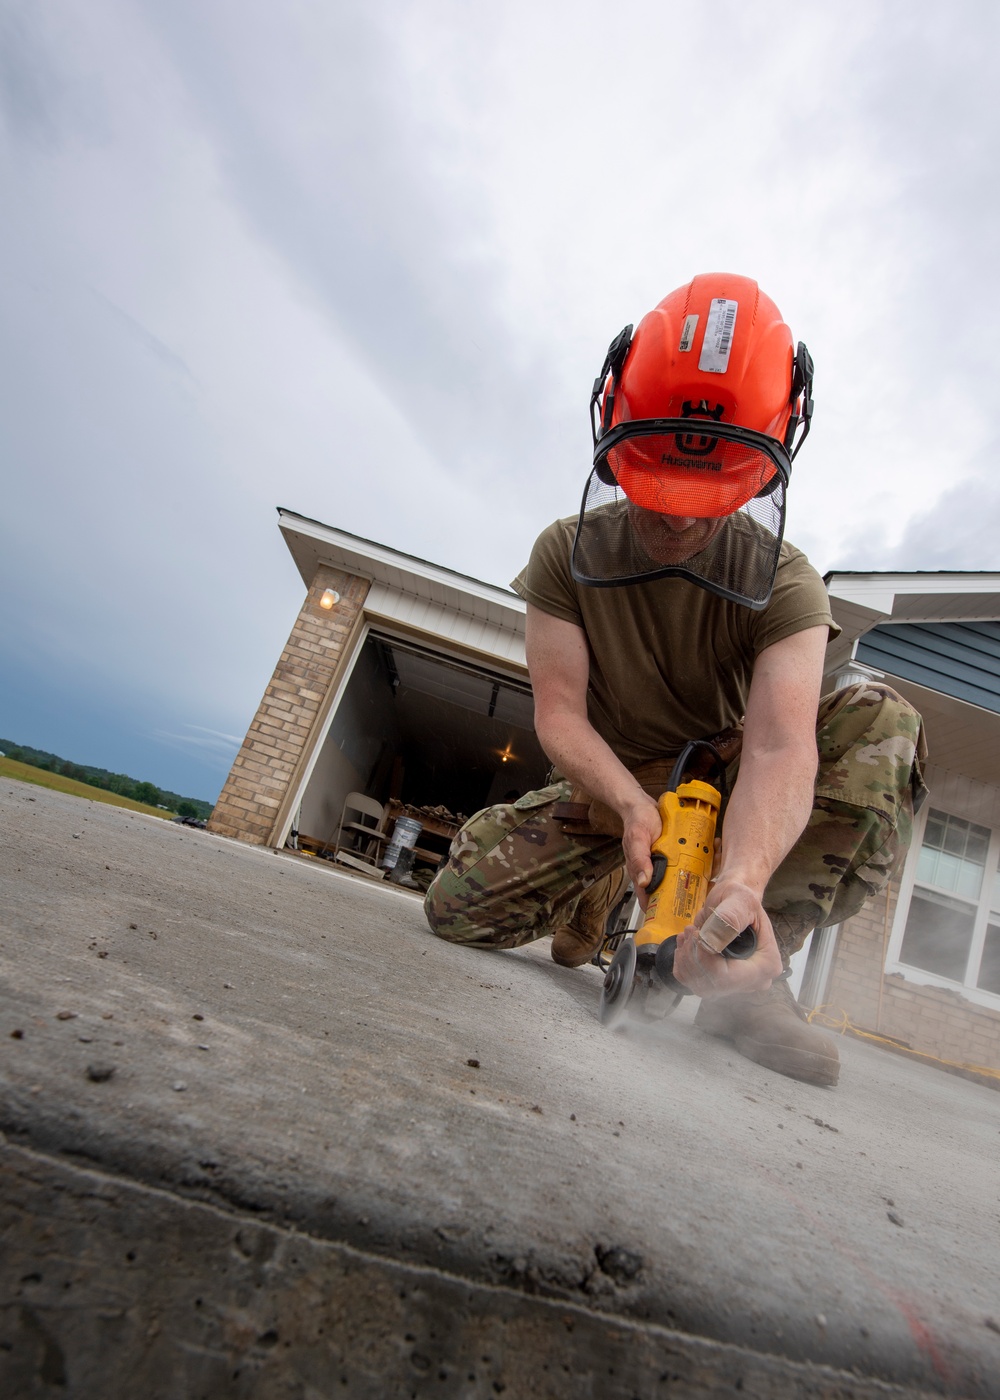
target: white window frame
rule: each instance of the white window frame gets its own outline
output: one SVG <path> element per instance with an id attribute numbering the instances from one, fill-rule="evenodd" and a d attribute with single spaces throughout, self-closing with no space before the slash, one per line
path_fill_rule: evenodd
<path id="1" fill-rule="evenodd" d="M 931 808 L 963 820 L 976 821 L 960 812 L 954 812 L 936 804 L 931 793 L 914 822 L 913 838 L 904 869 L 885 964 L 885 972 L 900 974 L 908 981 L 918 985 L 947 988 L 958 992 L 970 1002 L 995 1010 L 1000 1009 L 1000 995 L 974 986 L 973 971 L 978 974 L 991 912 L 1000 913 L 1000 908 L 991 905 L 994 882 L 1000 863 L 1000 830 L 992 828 L 983 880 L 965 973 L 965 981 L 958 981 L 900 962 L 900 954 L 928 817 Z M 978 820 L 977 825 L 986 825 Z"/>

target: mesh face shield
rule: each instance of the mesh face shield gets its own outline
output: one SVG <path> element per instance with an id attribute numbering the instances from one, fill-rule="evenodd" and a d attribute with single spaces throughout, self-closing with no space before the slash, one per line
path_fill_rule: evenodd
<path id="1" fill-rule="evenodd" d="M 595 464 L 585 491 L 571 556 L 571 569 L 575 581 L 588 586 L 620 586 L 668 576 L 682 577 L 726 599 L 759 610 L 770 599 L 784 527 L 785 495 L 791 463 L 781 442 L 739 426 L 688 419 L 629 421 L 602 435 L 595 453 Z M 674 528 L 685 519 L 692 523 L 681 529 Z"/>

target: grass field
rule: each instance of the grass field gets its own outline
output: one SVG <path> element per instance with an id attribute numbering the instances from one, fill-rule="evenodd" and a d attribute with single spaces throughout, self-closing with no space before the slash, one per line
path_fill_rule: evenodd
<path id="1" fill-rule="evenodd" d="M 92 786 L 67 777 L 0 756 L 0 778 L 8 778 L 52 789 L 75 796 L 119 806 L 169 820 L 174 814 L 97 787 Z"/>

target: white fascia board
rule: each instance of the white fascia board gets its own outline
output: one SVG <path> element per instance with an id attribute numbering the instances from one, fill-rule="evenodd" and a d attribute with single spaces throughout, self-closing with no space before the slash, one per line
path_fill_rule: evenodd
<path id="1" fill-rule="evenodd" d="M 874 573 L 870 574 L 842 573 L 831 571 L 825 577 L 832 613 L 845 632 L 839 645 L 857 640 L 879 623 L 891 621 L 895 617 L 908 623 L 962 620 L 962 608 L 947 607 L 975 597 L 1000 594 L 1000 574 L 981 572 Z M 981 617 L 975 609 L 969 611 L 970 620 Z M 906 600 L 916 600 L 906 608 Z"/>
<path id="2" fill-rule="evenodd" d="M 830 572 L 825 576 L 830 597 L 835 597 L 886 613 L 891 615 L 897 596 L 926 596 L 941 599 L 1000 592 L 1000 573 L 973 572 L 880 573 L 860 574 Z"/>
<path id="3" fill-rule="evenodd" d="M 831 600 L 837 599 L 852 605 L 863 614 L 882 619 L 891 616 L 896 590 L 884 575 L 862 576 L 847 576 L 834 574 L 828 576 L 827 587 Z"/>
<path id="4" fill-rule="evenodd" d="M 515 632 L 523 633 L 526 603 L 510 590 L 495 586 L 308 519 L 279 507 L 279 526 L 306 585 L 310 584 L 316 566 L 322 563 L 441 603 L 463 613 L 496 621 L 496 609 L 504 615 L 505 625 Z"/>

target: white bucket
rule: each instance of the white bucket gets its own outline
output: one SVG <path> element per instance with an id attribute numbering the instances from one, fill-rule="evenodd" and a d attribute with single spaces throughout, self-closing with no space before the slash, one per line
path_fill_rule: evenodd
<path id="1" fill-rule="evenodd" d="M 390 870 L 395 867 L 401 850 L 414 848 L 422 828 L 421 823 L 413 818 L 401 817 L 396 819 L 391 838 L 385 849 L 381 863 L 382 867 Z"/>

